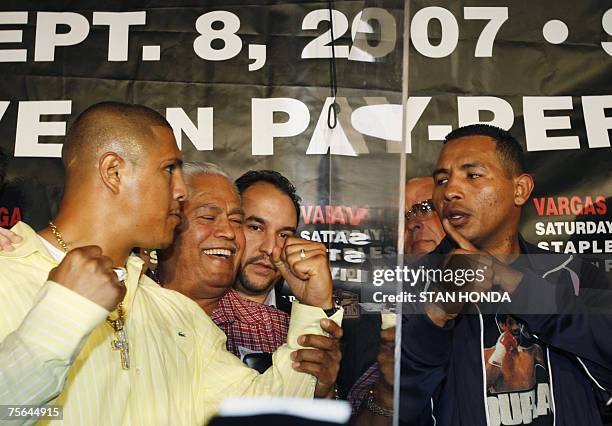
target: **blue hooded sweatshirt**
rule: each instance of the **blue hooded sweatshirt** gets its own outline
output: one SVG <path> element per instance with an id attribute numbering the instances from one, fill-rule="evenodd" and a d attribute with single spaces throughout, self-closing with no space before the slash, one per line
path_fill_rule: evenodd
<path id="1" fill-rule="evenodd" d="M 513 301 L 505 307 L 507 314 L 482 313 L 478 305 L 467 304 L 461 314 L 441 328 L 432 323 L 422 311 L 405 309 L 401 325 L 400 425 L 473 426 L 521 425 L 525 424 L 567 426 L 602 424 L 598 409 L 598 400 L 612 405 L 612 292 L 603 271 L 575 255 L 553 253 L 539 249 L 519 237 L 522 263 L 511 265 L 523 273 L 522 281 L 511 296 Z M 444 255 L 457 247 L 447 236 L 432 254 Z M 531 313 L 515 314 L 511 306 L 529 306 Z M 494 367 L 501 367 L 501 374 L 489 376 Z"/>

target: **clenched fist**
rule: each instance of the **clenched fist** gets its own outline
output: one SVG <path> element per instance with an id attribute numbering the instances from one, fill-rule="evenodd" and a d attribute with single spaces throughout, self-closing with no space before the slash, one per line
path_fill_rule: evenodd
<path id="1" fill-rule="evenodd" d="M 500 336 L 499 341 L 506 349 L 507 350 L 516 350 L 518 346 L 518 344 L 517 340 L 510 331 L 507 330 Z"/>
<path id="2" fill-rule="evenodd" d="M 48 279 L 66 287 L 110 311 L 114 310 L 123 299 L 125 292 L 125 287 L 121 285 L 114 271 L 111 259 L 103 255 L 100 246 L 85 246 L 70 251 L 58 266 L 50 271 Z"/>
<path id="3" fill-rule="evenodd" d="M 332 299 L 333 283 L 325 246 L 323 244 L 296 237 L 287 238 L 284 248 L 275 247 L 272 256 L 272 261 L 288 284 L 295 297 L 303 304 L 329 309 L 333 307 Z"/>

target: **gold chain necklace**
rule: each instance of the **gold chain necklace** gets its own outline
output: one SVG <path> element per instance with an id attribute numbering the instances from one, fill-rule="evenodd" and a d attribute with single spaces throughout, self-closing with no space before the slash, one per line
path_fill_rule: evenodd
<path id="1" fill-rule="evenodd" d="M 117 306 L 117 319 L 114 320 L 110 318 L 110 314 L 106 319 L 106 321 L 114 331 L 116 340 L 111 341 L 111 346 L 112 350 L 119 351 L 121 360 L 121 368 L 127 371 L 130 367 L 129 348 L 129 344 L 127 340 L 127 336 L 124 329 L 126 318 L 122 301 Z M 58 243 L 65 253 L 68 253 L 68 246 L 56 226 L 52 221 L 49 221 L 49 226 Z M 118 277 L 120 272 L 123 272 L 121 268 L 113 268 Z M 125 281 L 124 279 L 120 281 L 124 287 L 125 285 Z"/>

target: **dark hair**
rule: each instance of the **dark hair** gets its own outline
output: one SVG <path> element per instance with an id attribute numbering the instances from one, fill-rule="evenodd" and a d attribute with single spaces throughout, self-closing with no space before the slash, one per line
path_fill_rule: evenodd
<path id="1" fill-rule="evenodd" d="M 107 101 L 92 105 L 80 113 L 68 130 L 62 150 L 62 157 L 65 167 L 78 157 L 81 163 L 85 155 L 93 154 L 98 155 L 104 153 L 108 145 L 118 139 L 123 141 L 122 145 L 131 161 L 137 161 L 142 153 L 137 144 L 131 141 L 129 137 L 139 135 L 142 142 L 150 139 L 149 134 L 143 134 L 148 126 L 159 126 L 172 129 L 167 120 L 159 113 L 146 106 L 112 101 Z"/>
<path id="2" fill-rule="evenodd" d="M 299 224 L 300 216 L 300 209 L 301 197 L 296 193 L 296 189 L 292 183 L 288 179 L 278 172 L 271 170 L 250 170 L 234 181 L 241 195 L 251 186 L 259 182 L 264 182 L 272 185 L 291 199 L 295 208 L 297 221 Z"/>
<path id="3" fill-rule="evenodd" d="M 486 124 L 472 124 L 455 129 L 446 135 L 444 143 L 464 137 L 469 136 L 488 136 L 496 143 L 496 151 L 504 169 L 510 177 L 516 175 L 524 173 L 526 170 L 524 154 L 522 147 L 511 133 L 498 127 Z"/>

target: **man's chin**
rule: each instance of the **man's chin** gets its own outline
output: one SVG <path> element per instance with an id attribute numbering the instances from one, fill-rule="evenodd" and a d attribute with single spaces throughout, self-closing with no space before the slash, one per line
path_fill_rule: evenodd
<path id="1" fill-rule="evenodd" d="M 247 276 L 240 279 L 240 284 L 245 290 L 251 294 L 256 295 L 266 293 L 272 288 L 273 288 L 277 280 L 269 281 L 265 281 L 261 282 L 257 280 L 252 280 Z"/>
<path id="2" fill-rule="evenodd" d="M 255 295 L 257 294 L 261 294 L 266 293 L 274 286 L 272 285 L 265 284 L 257 285 L 259 284 L 252 285 L 250 282 L 248 286 L 243 286 L 247 291 Z"/>
<path id="3" fill-rule="evenodd" d="M 233 285 L 234 281 L 234 276 L 232 273 L 220 272 L 210 272 L 207 274 L 209 278 L 208 280 L 210 286 L 216 288 L 229 288 Z"/>
<path id="4" fill-rule="evenodd" d="M 159 237 L 158 240 L 156 247 L 159 249 L 165 249 L 171 246 L 178 237 L 181 232 L 179 225 L 172 223 L 165 227 L 164 231 L 164 235 Z"/>
<path id="5" fill-rule="evenodd" d="M 411 245 L 411 255 L 416 256 L 421 256 L 431 252 L 435 249 L 437 245 L 434 241 L 428 240 L 421 240 L 416 242 Z"/>
<path id="6" fill-rule="evenodd" d="M 162 241 L 157 243 L 154 247 L 155 247 L 158 249 L 165 249 L 171 246 L 174 240 L 174 234 L 171 235 L 164 238 Z"/>

